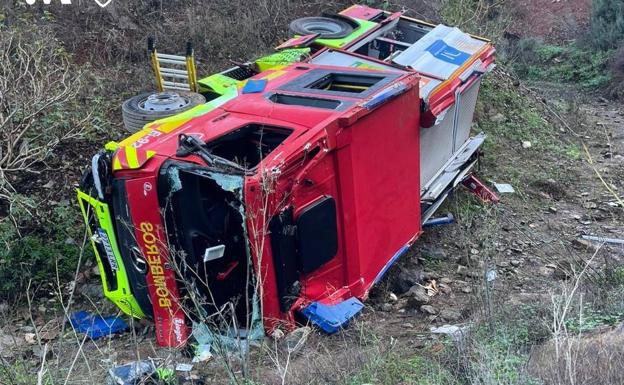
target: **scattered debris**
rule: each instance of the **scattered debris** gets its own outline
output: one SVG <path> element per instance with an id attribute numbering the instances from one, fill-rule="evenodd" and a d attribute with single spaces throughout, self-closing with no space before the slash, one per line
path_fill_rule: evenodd
<path id="1" fill-rule="evenodd" d="M 192 364 L 182 363 L 178 363 L 175 368 L 176 371 L 183 372 L 189 372 L 193 369 L 193 365 Z"/>
<path id="2" fill-rule="evenodd" d="M 514 188 L 510 184 L 502 183 L 494 183 L 493 182 L 494 186 L 499 193 L 513 193 L 515 192 Z"/>
<path id="3" fill-rule="evenodd" d="M 110 381 L 108 385 L 132 385 L 144 383 L 148 383 L 148 380 L 153 378 L 156 373 L 156 368 L 152 361 L 143 360 L 116 367 L 109 370 Z"/>
<path id="4" fill-rule="evenodd" d="M 425 289 L 428 296 L 435 296 L 439 291 L 438 286 L 435 279 L 432 279 L 428 284 L 424 286 L 424 290 Z"/>
<path id="5" fill-rule="evenodd" d="M 195 347 L 195 355 L 192 360 L 193 363 L 204 362 L 210 360 L 213 356 L 211 352 L 211 344 L 200 344 Z M 283 336 L 283 331 L 282 334 Z"/>
<path id="6" fill-rule="evenodd" d="M 457 270 L 457 274 L 462 275 L 468 275 L 469 271 L 467 267 L 462 265 L 458 265 Z"/>
<path id="7" fill-rule="evenodd" d="M 433 306 L 429 305 L 423 305 L 420 307 L 420 311 L 427 314 L 433 315 L 437 314 L 437 312 Z"/>
<path id="8" fill-rule="evenodd" d="M 496 270 L 492 269 L 490 270 L 488 270 L 486 274 L 486 278 L 487 282 L 491 282 L 497 279 L 497 274 Z"/>
<path id="9" fill-rule="evenodd" d="M 122 319 L 116 316 L 103 317 L 99 315 L 91 314 L 85 311 L 80 311 L 71 315 L 70 320 L 72 325 L 77 332 L 87 334 L 90 338 L 95 339 L 124 331 L 128 329 L 127 323 Z"/>
<path id="10" fill-rule="evenodd" d="M 596 236 L 588 235 L 582 235 L 582 239 L 592 241 L 599 243 L 604 243 L 617 244 L 624 245 L 624 239 L 612 238 Z"/>
<path id="11" fill-rule="evenodd" d="M 312 331 L 311 327 L 305 326 L 294 330 L 286 336 L 285 340 L 286 348 L 290 354 L 297 354 L 303 347 Z"/>
<path id="12" fill-rule="evenodd" d="M 531 147 L 532 147 L 532 143 L 529 141 L 522 141 L 522 148 L 527 149 Z"/>
<path id="13" fill-rule="evenodd" d="M 453 325 L 443 325 L 438 327 L 433 327 L 430 329 L 431 333 L 448 335 L 457 342 L 461 342 L 465 337 L 468 333 L 470 326 L 468 325 L 463 326 Z"/>
<path id="14" fill-rule="evenodd" d="M 398 298 L 396 294 L 392 292 L 390 292 L 388 298 L 389 296 L 389 302 L 394 303 L 396 303 L 398 300 Z"/>
<path id="15" fill-rule="evenodd" d="M 25 333 L 24 335 L 24 339 L 27 343 L 32 345 L 37 343 L 36 334 L 34 333 Z"/>

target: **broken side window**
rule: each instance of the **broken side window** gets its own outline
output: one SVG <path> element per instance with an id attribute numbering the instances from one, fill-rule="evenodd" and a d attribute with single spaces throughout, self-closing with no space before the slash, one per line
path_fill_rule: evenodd
<path id="1" fill-rule="evenodd" d="M 269 154 L 274 150 L 292 133 L 291 129 L 279 127 L 275 127 L 252 123 L 241 127 L 230 132 L 205 145 L 212 154 L 236 163 L 245 168 L 250 169 L 254 168 Z"/>

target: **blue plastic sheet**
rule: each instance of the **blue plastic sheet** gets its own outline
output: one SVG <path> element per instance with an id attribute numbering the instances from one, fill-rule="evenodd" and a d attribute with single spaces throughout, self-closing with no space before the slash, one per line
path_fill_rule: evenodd
<path id="1" fill-rule="evenodd" d="M 99 315 L 95 315 L 84 311 L 79 311 L 71 315 L 70 320 L 73 327 L 78 332 L 87 334 L 90 338 L 95 339 L 107 336 L 116 333 L 124 331 L 128 329 L 127 323 L 122 319 L 116 316 L 103 317 Z"/>
<path id="2" fill-rule="evenodd" d="M 340 303 L 332 305 L 326 305 L 319 302 L 314 302 L 307 306 L 301 310 L 302 315 L 311 321 L 312 323 L 320 328 L 327 333 L 332 334 L 336 332 L 347 325 L 347 323 L 361 311 L 364 305 L 357 298 L 353 297 Z"/>

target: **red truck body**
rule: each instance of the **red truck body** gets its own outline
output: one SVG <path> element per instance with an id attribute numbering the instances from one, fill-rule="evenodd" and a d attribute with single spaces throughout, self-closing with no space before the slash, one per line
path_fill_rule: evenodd
<path id="1" fill-rule="evenodd" d="M 183 118 L 177 123 L 155 121 L 108 153 L 108 203 L 114 212 L 122 258 L 128 266 L 139 260 L 147 266 L 129 279 L 132 293 L 146 315 L 155 321 L 159 345 L 182 346 L 191 335 L 190 328 L 202 323 L 246 329 L 253 328 L 259 311 L 264 329 L 288 328 L 305 319 L 331 333 L 347 323 L 359 310 L 370 289 L 421 234 L 423 222 L 432 215 L 447 195 L 470 173 L 483 139 L 469 137 L 470 123 L 462 125 L 458 99 L 470 88 L 476 91 L 468 106 L 470 122 L 481 74 L 492 65 L 494 49 L 488 44 L 464 62 L 454 76 L 444 79 L 373 57 L 362 42 L 370 35 L 403 21 L 400 14 L 387 14 L 374 28 L 340 48 L 319 47 L 310 59 L 256 74 L 226 102 Z M 342 13 L 360 20 L 379 18 L 383 11 L 357 6 Z M 367 65 L 323 64 L 339 60 Z M 126 223 L 127 235 L 120 234 L 120 223 Z"/>

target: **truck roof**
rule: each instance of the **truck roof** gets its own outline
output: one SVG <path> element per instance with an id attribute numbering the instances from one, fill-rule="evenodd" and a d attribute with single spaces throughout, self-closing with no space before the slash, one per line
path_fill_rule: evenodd
<path id="1" fill-rule="evenodd" d="M 405 77 L 417 75 L 399 71 L 381 71 L 374 69 L 349 68 L 308 63 L 295 63 L 285 68 L 265 71 L 250 78 L 242 88 L 238 89 L 237 96 L 217 107 L 194 116 L 182 114 L 163 121 L 157 121 L 122 142 L 113 162 L 114 171 L 142 168 L 153 157 L 174 158 L 177 151 L 180 134 L 191 135 L 206 143 L 212 142 L 231 133 L 243 136 L 245 130 L 262 127 L 266 135 L 281 132 L 283 136 L 280 144 L 287 145 L 307 132 L 323 130 L 341 116 L 362 108 L 374 98 L 385 94 L 388 89 L 400 84 Z"/>

